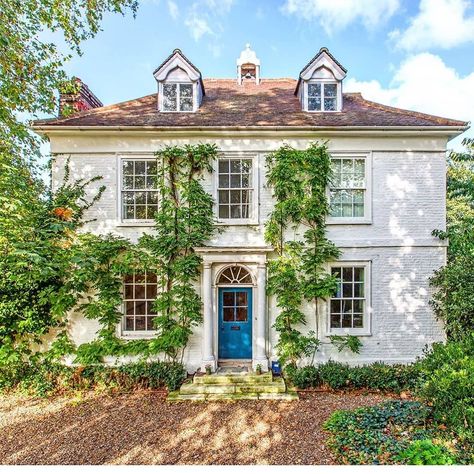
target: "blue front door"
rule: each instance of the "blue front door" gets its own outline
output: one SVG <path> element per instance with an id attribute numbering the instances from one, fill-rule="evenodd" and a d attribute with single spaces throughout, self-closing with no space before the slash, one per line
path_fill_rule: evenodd
<path id="1" fill-rule="evenodd" d="M 219 304 L 218 308 L 219 316 L 219 331 L 218 335 L 219 355 L 220 359 L 252 359 L 252 288 L 219 288 L 218 300 Z"/>

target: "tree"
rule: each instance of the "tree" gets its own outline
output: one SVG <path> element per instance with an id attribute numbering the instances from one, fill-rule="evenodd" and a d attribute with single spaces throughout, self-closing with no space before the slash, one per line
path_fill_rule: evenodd
<path id="1" fill-rule="evenodd" d="M 33 118 L 39 114 L 52 114 L 56 107 L 55 94 L 61 83 L 67 78 L 62 67 L 73 53 L 81 54 L 80 44 L 85 40 L 94 37 L 99 30 L 101 20 L 106 12 L 123 13 L 130 9 L 135 15 L 138 5 L 136 0 L 2 0 L 0 11 L 0 160 L 10 161 L 14 157 L 18 159 L 20 154 L 24 157 L 33 152 L 38 152 L 38 139 L 33 136 L 28 127 L 28 123 L 20 118 L 27 116 Z M 70 52 L 66 54 L 62 53 L 54 43 L 40 40 L 41 34 L 46 30 L 62 33 Z"/>
<path id="2" fill-rule="evenodd" d="M 447 254 L 447 265 L 436 272 L 431 282 L 436 289 L 432 299 L 432 304 L 438 318 L 444 322 L 448 338 L 454 340 L 461 340 L 465 335 L 474 330 L 474 139 L 466 139 L 462 142 L 466 147 L 465 151 L 460 153 L 452 152 L 448 160 L 447 185 L 447 231 L 434 231 L 434 235 L 444 240 L 450 239 Z"/>

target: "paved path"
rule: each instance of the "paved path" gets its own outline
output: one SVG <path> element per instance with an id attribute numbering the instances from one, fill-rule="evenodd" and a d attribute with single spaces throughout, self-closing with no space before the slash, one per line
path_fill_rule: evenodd
<path id="1" fill-rule="evenodd" d="M 302 394 L 299 402 L 248 401 L 168 404 L 165 400 L 165 393 L 156 391 L 140 391 L 131 394 L 111 396 L 95 396 L 84 399 L 58 398 L 51 400 L 20 400 L 9 397 L 0 398 L 0 463 L 7 464 L 311 464 L 330 464 L 334 461 L 325 443 L 326 436 L 322 429 L 322 424 L 334 410 L 352 408 L 381 402 L 385 397 L 374 395 L 318 393 Z"/>

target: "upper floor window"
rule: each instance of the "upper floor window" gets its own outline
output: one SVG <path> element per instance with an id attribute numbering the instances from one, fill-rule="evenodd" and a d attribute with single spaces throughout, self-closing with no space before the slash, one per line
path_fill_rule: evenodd
<path id="1" fill-rule="evenodd" d="M 193 98 L 193 84 L 179 83 L 163 83 L 163 111 L 173 112 L 180 111 L 186 112 L 193 111 L 194 107 Z"/>
<path id="2" fill-rule="evenodd" d="M 142 274 L 128 275 L 124 277 L 123 303 L 124 305 L 123 332 L 130 332 L 132 333 L 150 331 L 154 331 L 153 319 L 158 315 L 153 307 L 154 301 L 157 296 L 157 278 L 155 274 L 146 272 Z"/>
<path id="3" fill-rule="evenodd" d="M 157 172 L 157 164 L 156 159 L 126 159 L 122 161 L 121 196 L 122 220 L 152 220 L 158 209 Z"/>
<path id="4" fill-rule="evenodd" d="M 334 157 L 331 159 L 333 176 L 331 181 L 329 193 L 330 211 L 330 222 L 344 221 L 353 222 L 368 222 L 370 209 L 369 204 L 367 183 L 368 179 L 368 159 L 364 156 L 348 156 Z"/>
<path id="5" fill-rule="evenodd" d="M 337 111 L 337 83 L 331 83 L 317 82 L 315 83 L 308 83 L 307 90 L 308 111 Z"/>
<path id="6" fill-rule="evenodd" d="M 339 281 L 335 295 L 330 299 L 329 306 L 329 333 L 367 333 L 369 329 L 368 309 L 367 306 L 370 287 L 369 284 L 369 263 L 352 264 L 339 263 L 331 267 L 331 274 Z"/>
<path id="7" fill-rule="evenodd" d="M 253 217 L 253 203 L 254 195 L 253 178 L 252 159 L 231 158 L 233 159 L 220 158 L 218 162 L 217 204 L 218 208 L 218 216 L 219 220 L 247 220 Z"/>

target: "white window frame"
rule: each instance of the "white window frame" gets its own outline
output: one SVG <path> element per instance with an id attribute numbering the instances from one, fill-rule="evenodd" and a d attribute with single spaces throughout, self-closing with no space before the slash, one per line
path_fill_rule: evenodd
<path id="1" fill-rule="evenodd" d="M 359 160 L 361 159 L 365 160 L 365 183 L 364 206 L 364 216 L 356 217 L 334 217 L 329 214 L 326 220 L 327 224 L 372 224 L 372 152 L 362 152 L 330 152 L 331 158 L 338 159 L 355 159 Z M 327 187 L 327 197 L 330 206 L 330 186 Z"/>
<path id="2" fill-rule="evenodd" d="M 341 111 L 342 98 L 342 94 L 341 83 L 332 79 L 315 79 L 304 82 L 304 107 L 305 111 L 312 113 L 333 113 Z M 321 84 L 321 110 L 309 110 L 309 84 Z M 324 86 L 327 84 L 336 85 L 336 105 L 335 110 L 324 110 Z"/>
<path id="3" fill-rule="evenodd" d="M 124 192 L 123 185 L 123 161 L 156 161 L 156 158 L 151 154 L 147 154 L 145 155 L 123 155 L 117 156 L 117 213 L 119 220 L 119 226 L 154 226 L 155 222 L 154 219 L 125 219 L 123 213 L 122 192 Z"/>
<path id="4" fill-rule="evenodd" d="M 152 301 L 150 300 L 135 300 L 135 298 L 132 300 L 125 300 L 125 282 L 123 277 L 122 282 L 122 301 L 120 307 L 122 315 L 117 325 L 117 333 L 121 338 L 126 339 L 142 339 L 153 338 L 157 333 L 156 329 L 151 330 L 147 330 L 131 331 L 125 329 L 126 319 L 126 301 Z M 159 290 L 158 282 L 157 285 L 157 294 Z M 148 315 L 142 315 L 146 317 Z"/>
<path id="5" fill-rule="evenodd" d="M 363 319 L 363 328 L 331 328 L 331 298 L 328 298 L 326 305 L 326 322 L 325 327 L 326 337 L 333 335 L 337 335 L 372 336 L 372 320 L 371 287 L 371 273 L 372 261 L 346 260 L 342 260 L 329 263 L 328 266 L 328 272 L 331 273 L 332 268 L 346 267 L 363 267 L 365 279 L 364 284 L 364 293 L 365 301 Z"/>
<path id="6" fill-rule="evenodd" d="M 213 164 L 213 171 L 212 175 L 213 187 L 213 195 L 214 203 L 213 210 L 217 225 L 222 225 L 226 226 L 231 225 L 258 225 L 259 221 L 258 211 L 259 201 L 259 175 L 258 171 L 259 157 L 259 153 L 245 152 L 238 153 L 234 152 L 220 153 Z M 252 187 L 247 189 L 252 190 L 252 201 L 249 206 L 249 218 L 228 218 L 230 219 L 219 218 L 219 204 L 218 193 L 219 185 L 218 181 L 219 177 L 219 159 L 231 160 L 234 159 L 243 159 L 252 161 L 252 169 L 251 173 L 252 181 Z"/>
<path id="7" fill-rule="evenodd" d="M 159 83 L 159 108 L 160 112 L 167 113 L 192 113 L 196 111 L 197 107 L 197 90 L 196 83 L 183 81 L 165 81 Z M 177 110 L 164 110 L 164 96 L 163 89 L 166 84 L 177 84 Z M 186 111 L 180 110 L 180 85 L 192 85 L 192 93 L 193 105 L 192 110 Z"/>

